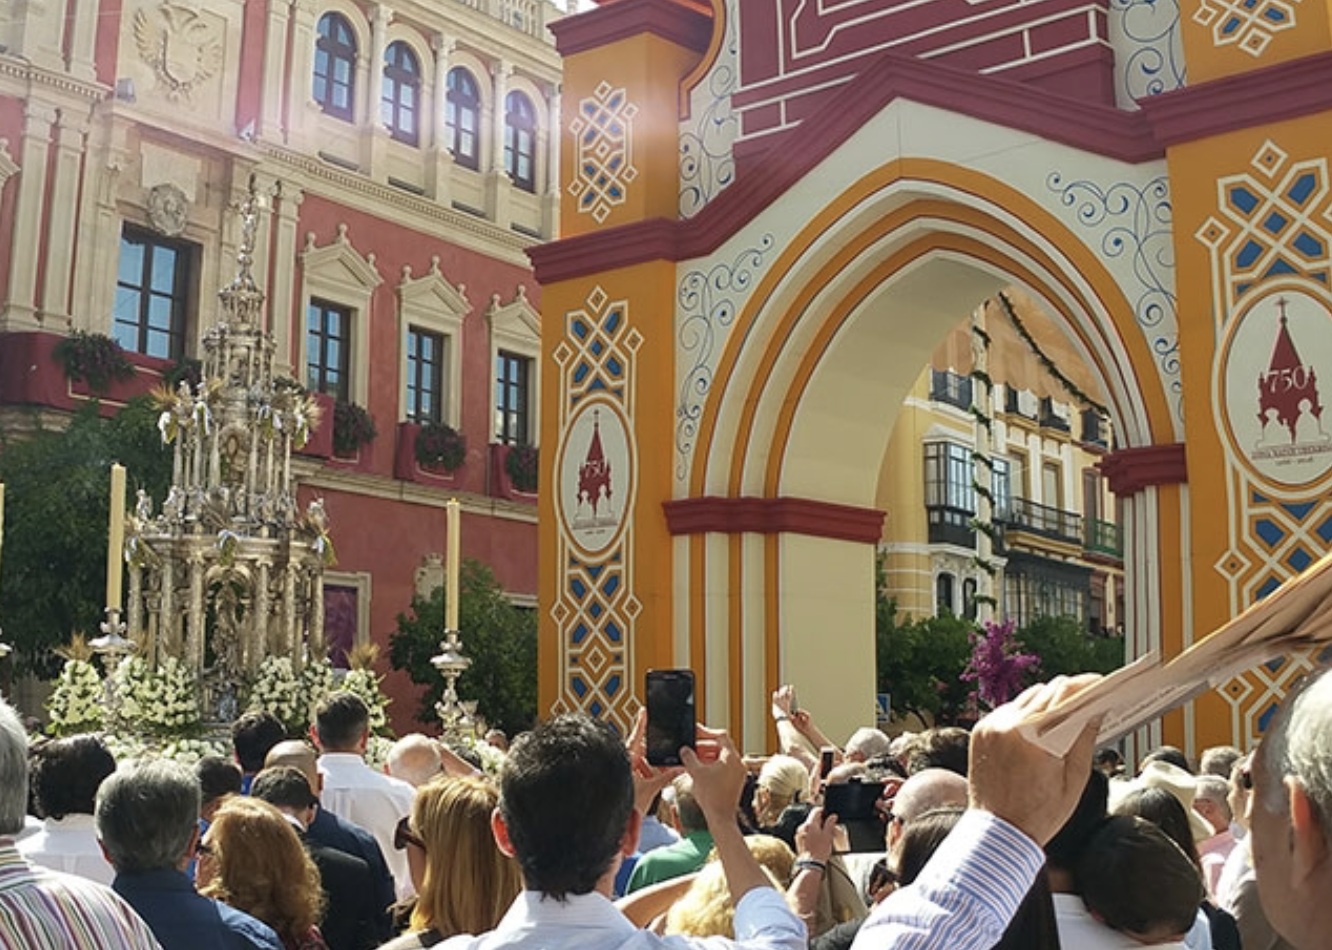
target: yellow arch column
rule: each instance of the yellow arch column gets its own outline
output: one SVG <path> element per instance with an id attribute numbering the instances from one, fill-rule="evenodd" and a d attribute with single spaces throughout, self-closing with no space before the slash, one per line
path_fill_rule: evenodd
<path id="1" fill-rule="evenodd" d="M 553 25 L 564 64 L 561 188 L 561 240 L 532 252 L 542 289 L 541 429 L 543 490 L 540 502 L 540 650 L 539 703 L 541 714 L 579 710 L 627 729 L 637 709 L 644 670 L 673 665 L 671 541 L 661 507 L 670 498 L 673 430 L 675 266 L 669 222 L 676 217 L 678 144 L 675 122 L 680 79 L 694 66 L 711 36 L 711 19 L 695 7 L 666 0 L 609 6 Z"/>
<path id="2" fill-rule="evenodd" d="M 1184 581 L 1189 587 L 1193 622 L 1184 635 L 1185 647 L 1265 595 L 1332 546 L 1332 424 L 1323 424 L 1312 408 L 1325 397 L 1314 392 L 1332 366 L 1332 187 L 1327 170 L 1332 154 L 1327 135 L 1332 109 L 1326 77 L 1332 68 L 1332 22 L 1326 4 L 1229 11 L 1204 3 L 1196 16 L 1181 19 L 1191 86 L 1144 101 L 1144 109 L 1167 148 L 1176 250 L 1180 348 L 1185 367 L 1185 414 L 1189 424 L 1187 463 L 1190 474 Z M 1295 655 L 1243 673 L 1179 712 L 1178 731 L 1194 754 L 1215 743 L 1254 744 L 1289 686 L 1309 665 L 1309 657 Z M 1299 361 L 1291 366 L 1281 340 L 1283 325 Z"/>

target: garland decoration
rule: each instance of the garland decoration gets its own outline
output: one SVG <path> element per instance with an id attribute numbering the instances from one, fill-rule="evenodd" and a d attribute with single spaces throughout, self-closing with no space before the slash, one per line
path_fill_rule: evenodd
<path id="1" fill-rule="evenodd" d="M 1094 410 L 1104 418 L 1110 419 L 1109 409 L 1095 400 L 1084 392 L 1064 374 L 1044 352 L 1018 317 L 1014 308 L 1004 292 L 999 292 L 998 297 L 1002 310 L 1019 335 L 1041 364 L 1060 384 L 1064 390 L 1085 406 Z"/>

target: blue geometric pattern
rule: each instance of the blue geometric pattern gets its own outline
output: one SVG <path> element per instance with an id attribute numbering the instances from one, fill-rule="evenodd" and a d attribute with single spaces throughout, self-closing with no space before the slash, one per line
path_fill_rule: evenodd
<path id="1" fill-rule="evenodd" d="M 1294 8 L 1301 0 L 1203 0 L 1193 17 L 1193 21 L 1212 28 L 1213 44 L 1218 47 L 1233 45 L 1255 57 L 1260 56 L 1272 41 L 1275 34 L 1294 28 L 1296 24 Z"/>
<path id="2" fill-rule="evenodd" d="M 625 90 L 602 81 L 591 96 L 579 102 L 578 115 L 571 124 L 577 146 L 574 176 L 567 190 L 577 199 L 575 206 L 580 213 L 588 213 L 598 224 L 603 223 L 613 208 L 625 202 L 629 185 L 639 174 L 633 163 L 633 120 L 639 108 L 628 101 Z"/>

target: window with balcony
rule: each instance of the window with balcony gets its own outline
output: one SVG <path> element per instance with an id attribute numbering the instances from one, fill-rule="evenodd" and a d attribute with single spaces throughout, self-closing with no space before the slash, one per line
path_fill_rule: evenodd
<path id="1" fill-rule="evenodd" d="M 318 37 L 316 44 L 313 83 L 313 98 L 326 114 L 349 122 L 354 120 L 354 101 L 357 49 L 356 40 L 351 25 L 341 14 L 331 12 L 323 15 L 318 22 Z"/>
<path id="2" fill-rule="evenodd" d="M 533 360 L 522 355 L 501 350 L 496 357 L 496 386 L 495 433 L 496 441 L 504 444 L 521 445 L 530 444 L 529 408 L 530 402 L 530 368 Z"/>
<path id="3" fill-rule="evenodd" d="M 535 192 L 535 168 L 536 116 L 532 102 L 525 94 L 515 91 L 508 94 L 505 101 L 505 169 L 517 187 L 528 192 Z"/>
<path id="4" fill-rule="evenodd" d="M 446 141 L 456 163 L 472 170 L 479 169 L 479 138 L 480 96 L 476 80 L 468 70 L 457 66 L 448 73 L 445 109 Z"/>
<path id="5" fill-rule="evenodd" d="M 1081 413 L 1081 439 L 1084 443 L 1104 448 L 1108 448 L 1109 423 L 1096 409 L 1084 409 Z"/>
<path id="6" fill-rule="evenodd" d="M 973 485 L 976 465 L 970 446 L 941 440 L 923 445 L 925 468 L 925 496 L 930 543 L 951 543 L 969 547 L 974 545 L 974 530 L 969 526 L 977 511 L 976 492 Z M 1002 459 L 993 459 L 991 490 L 994 497 L 994 518 L 999 519 L 1011 504 L 1008 462 Z"/>
<path id="7" fill-rule="evenodd" d="M 122 233 L 113 316 L 113 337 L 124 350 L 166 359 L 178 359 L 183 355 L 186 324 L 189 309 L 197 247 L 188 243 L 170 240 L 148 231 L 126 225 Z"/>
<path id="8" fill-rule="evenodd" d="M 381 120 L 395 140 L 414 146 L 419 143 L 419 123 L 421 72 L 419 61 L 410 46 L 405 41 L 396 41 L 389 46 L 385 54 L 383 90 L 381 102 Z"/>
<path id="9" fill-rule="evenodd" d="M 967 410 L 972 406 L 973 390 L 973 381 L 969 376 L 965 376 L 948 371 L 932 370 L 930 397 L 932 401 L 941 402 Z"/>
<path id="10" fill-rule="evenodd" d="M 1070 616 L 1085 624 L 1090 606 L 1092 570 L 1078 565 L 1012 551 L 1004 572 L 1004 613 L 1022 628 L 1041 616 Z"/>
<path id="11" fill-rule="evenodd" d="M 445 349 L 447 341 L 443 335 L 413 326 L 409 328 L 407 338 L 407 399 L 406 416 L 408 421 L 423 424 L 439 423 L 443 421 Z"/>
<path id="12" fill-rule="evenodd" d="M 306 386 L 311 391 L 330 395 L 339 401 L 350 401 L 349 364 L 352 313 L 348 308 L 327 301 L 315 299 L 310 302 L 307 312 L 306 354 L 307 376 Z"/>

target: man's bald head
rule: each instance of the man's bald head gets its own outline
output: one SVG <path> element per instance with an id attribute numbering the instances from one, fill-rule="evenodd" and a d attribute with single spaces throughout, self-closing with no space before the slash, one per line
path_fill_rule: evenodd
<path id="1" fill-rule="evenodd" d="M 274 746 L 265 756 L 264 767 L 287 766 L 297 769 L 305 775 L 313 791 L 317 796 L 322 788 L 322 780 L 317 767 L 318 754 L 308 743 L 298 740 L 285 740 Z"/>
<path id="2" fill-rule="evenodd" d="M 928 768 L 914 774 L 903 783 L 893 800 L 893 816 L 905 822 L 933 809 L 953 806 L 966 807 L 968 798 L 968 788 L 966 779 L 951 770 L 940 768 Z"/>

